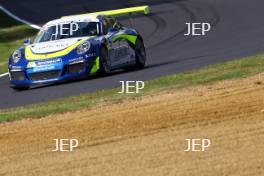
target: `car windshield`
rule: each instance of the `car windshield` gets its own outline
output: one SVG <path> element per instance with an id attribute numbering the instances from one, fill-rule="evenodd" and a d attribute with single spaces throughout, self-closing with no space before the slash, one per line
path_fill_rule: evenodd
<path id="1" fill-rule="evenodd" d="M 91 36 L 95 36 L 99 34 L 99 23 L 97 22 L 74 22 L 70 23 L 63 23 L 45 28 L 41 30 L 40 31 L 36 37 L 34 41 L 34 43 L 38 43 L 43 42 L 56 40 L 63 39 L 79 37 Z"/>

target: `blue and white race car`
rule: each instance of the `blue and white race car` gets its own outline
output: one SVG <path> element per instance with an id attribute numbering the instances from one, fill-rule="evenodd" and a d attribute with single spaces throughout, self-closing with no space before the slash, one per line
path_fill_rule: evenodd
<path id="1" fill-rule="evenodd" d="M 107 74 L 114 70 L 122 68 L 132 68 L 139 69 L 144 67 L 146 60 L 146 56 L 144 44 L 142 37 L 135 29 L 124 27 L 116 20 L 115 16 L 120 15 L 138 12 L 150 13 L 149 6 L 142 6 L 123 9 L 70 16 L 63 17 L 49 22 L 42 27 L 32 43 L 28 40 L 25 41 L 24 45 L 13 53 L 10 58 L 8 65 L 11 87 L 15 89 L 27 89 L 34 85 L 54 83 L 66 80 L 85 77 L 99 73 Z"/>

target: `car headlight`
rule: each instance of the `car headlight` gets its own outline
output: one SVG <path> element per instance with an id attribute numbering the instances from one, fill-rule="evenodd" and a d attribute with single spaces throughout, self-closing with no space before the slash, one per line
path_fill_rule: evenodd
<path id="1" fill-rule="evenodd" d="M 86 41 L 84 43 L 80 44 L 77 48 L 77 54 L 81 55 L 82 54 L 83 54 L 89 50 L 91 45 L 90 42 Z"/>
<path id="2" fill-rule="evenodd" d="M 12 62 L 16 64 L 17 63 L 20 61 L 22 55 L 20 50 L 16 50 L 12 55 Z"/>

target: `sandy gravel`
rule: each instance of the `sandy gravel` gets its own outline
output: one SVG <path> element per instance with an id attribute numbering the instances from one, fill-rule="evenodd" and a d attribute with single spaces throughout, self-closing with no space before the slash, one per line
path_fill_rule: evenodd
<path id="1" fill-rule="evenodd" d="M 77 112 L 51 116 L 40 119 L 28 119 L 15 122 L 0 124 L 0 176 L 72 176 L 108 175 L 119 176 L 141 176 L 145 175 L 156 176 L 174 175 L 181 176 L 201 175 L 208 176 L 257 176 L 264 175 L 264 75 L 257 75 L 246 79 L 220 82 L 212 85 L 191 87 L 180 90 L 176 90 L 117 104 L 103 104 L 91 109 L 85 109 Z M 51 152 L 55 147 L 54 138 L 73 138 L 78 139 L 80 144 L 78 148 L 72 152 Z M 207 138 L 211 140 L 212 145 L 203 152 L 185 152 L 187 145 L 185 138 Z"/>

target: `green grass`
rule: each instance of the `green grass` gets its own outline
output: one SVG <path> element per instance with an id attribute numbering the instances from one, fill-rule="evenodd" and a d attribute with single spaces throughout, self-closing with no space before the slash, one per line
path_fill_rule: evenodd
<path id="1" fill-rule="evenodd" d="M 7 66 L 8 60 L 13 51 L 17 49 L 21 46 L 22 46 L 25 39 L 28 38 L 33 37 L 37 32 L 37 30 L 32 28 L 29 26 L 18 22 L 14 20 L 1 11 L 0 12 L 0 74 L 6 72 L 7 72 Z"/>
<path id="2" fill-rule="evenodd" d="M 84 108 L 89 108 L 99 103 L 104 102 L 116 103 L 124 100 L 133 99 L 133 98 L 150 94 L 154 94 L 157 92 L 182 88 L 189 86 L 201 84 L 208 84 L 217 81 L 229 79 L 241 78 L 257 74 L 258 73 L 264 72 L 264 54 L 261 55 L 253 56 L 234 61 L 224 63 L 210 66 L 197 70 L 185 73 L 175 74 L 175 75 L 158 78 L 150 81 L 145 82 L 145 88 L 143 93 L 137 94 L 119 94 L 116 92 L 120 91 L 120 88 L 111 89 L 107 90 L 103 90 L 93 93 L 82 94 L 78 96 L 76 96 L 60 99 L 45 103 L 33 105 L 17 108 L 5 110 L 0 111 L 0 122 L 16 120 L 24 118 L 38 118 L 46 116 L 52 114 L 61 113 L 78 110 Z"/>

